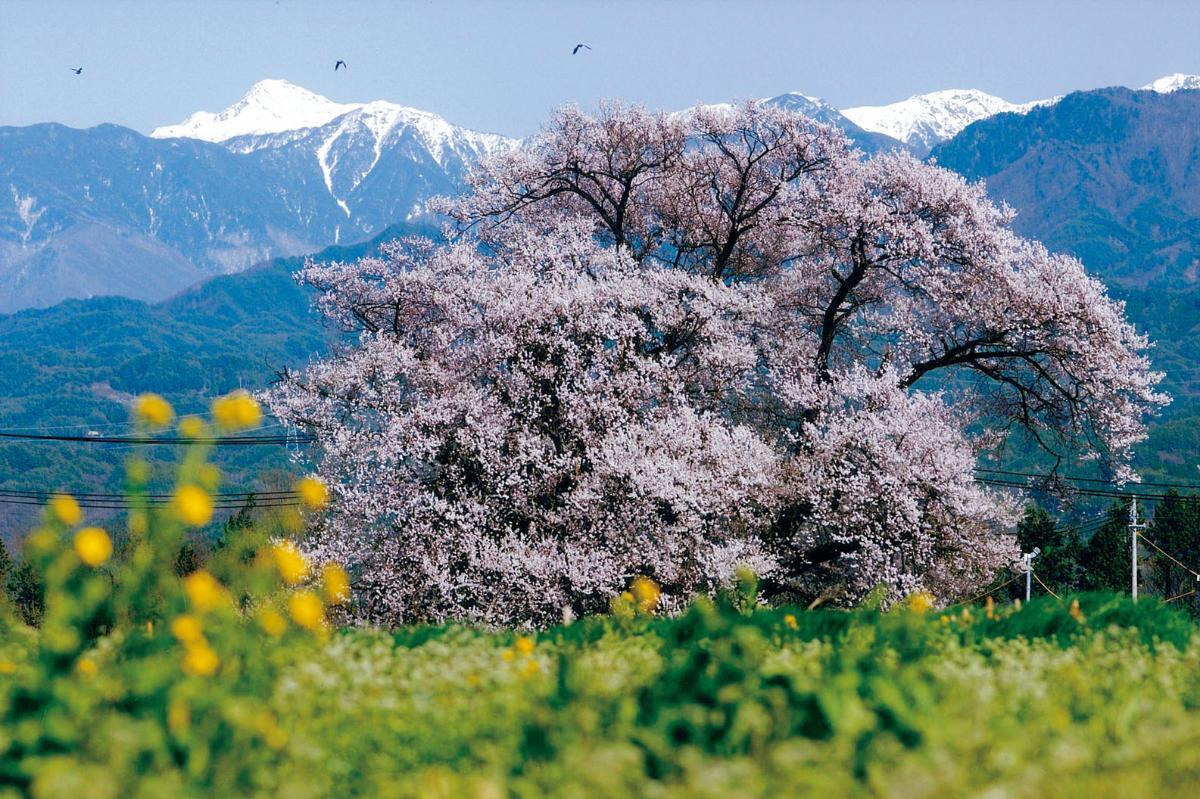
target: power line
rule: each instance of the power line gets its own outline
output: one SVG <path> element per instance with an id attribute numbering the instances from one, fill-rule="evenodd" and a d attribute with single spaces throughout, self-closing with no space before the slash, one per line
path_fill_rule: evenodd
<path id="1" fill-rule="evenodd" d="M 81 508 L 92 509 L 111 509 L 171 507 L 174 501 L 144 501 L 136 499 L 124 500 L 105 500 L 83 499 L 76 502 Z M 44 507 L 49 504 L 49 497 L 43 499 L 31 497 L 16 497 L 0 496 L 0 504 L 9 505 Z M 299 504 L 299 500 L 280 498 L 254 503 L 255 508 L 293 507 Z M 213 502 L 213 509 L 239 509 L 246 506 L 246 501 L 227 501 L 217 500 Z"/>
<path id="2" fill-rule="evenodd" d="M 1116 481 L 1099 478 L 1092 478 L 1076 476 L 1027 472 L 976 467 L 974 471 L 978 473 L 1031 478 L 1045 480 L 1058 480 L 1070 482 L 1079 482 L 1109 485 L 1123 485 Z M 1135 483 L 1130 482 L 1131 485 L 1172 488 L 1182 488 L 1200 490 L 1200 484 L 1158 482 L 1143 481 Z"/>
<path id="3" fill-rule="evenodd" d="M 75 491 L 46 491 L 40 488 L 0 488 L 0 498 L 7 494 L 11 497 L 53 497 L 57 494 L 68 494 L 77 499 L 124 499 L 130 495 L 126 492 L 119 493 L 105 492 Z M 217 491 L 211 493 L 212 497 L 216 497 L 232 499 L 245 499 L 249 497 L 274 497 L 293 498 L 297 495 L 295 491 Z M 150 493 L 137 493 L 138 497 L 143 497 L 153 499 L 169 499 L 174 497 L 174 493 Z"/>
<path id="4" fill-rule="evenodd" d="M 28 441 L 67 442 L 99 444 L 150 445 L 164 445 L 185 446 L 193 444 L 202 444 L 220 446 L 286 445 L 296 443 L 312 443 L 316 440 L 315 436 L 303 434 L 288 436 L 273 435 L 267 436 L 229 436 L 207 437 L 190 439 L 175 437 L 101 436 L 77 436 L 0 432 L 0 439 Z"/>

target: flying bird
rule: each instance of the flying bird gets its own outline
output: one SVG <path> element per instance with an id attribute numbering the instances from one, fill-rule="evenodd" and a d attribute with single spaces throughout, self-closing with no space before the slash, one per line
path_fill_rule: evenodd
<path id="1" fill-rule="evenodd" d="M 583 48 L 590 50 L 592 49 L 589 45 L 581 43 L 574 46 L 572 51 L 572 55 L 577 54 L 580 49 Z"/>
<path id="2" fill-rule="evenodd" d="M 338 59 L 335 64 L 335 72 L 340 68 L 348 68 L 346 61 Z"/>
<path id="3" fill-rule="evenodd" d="M 80 68 L 70 68 L 76 75 L 80 75 L 83 71 L 83 67 L 78 67 Z"/>

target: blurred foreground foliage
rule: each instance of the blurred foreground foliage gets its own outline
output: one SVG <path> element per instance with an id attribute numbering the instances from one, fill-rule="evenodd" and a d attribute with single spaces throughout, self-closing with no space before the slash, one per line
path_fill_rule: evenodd
<path id="1" fill-rule="evenodd" d="M 11 602 L 0 619 L 0 797 L 460 797 L 1046 797 L 1152 797 L 1193 794 L 1200 781 L 1200 638 L 1194 622 L 1171 606 L 1106 594 L 934 609 L 922 594 L 888 612 L 765 608 L 754 601 L 755 582 L 746 574 L 729 596 L 695 602 L 678 617 L 655 616 L 658 588 L 642 578 L 612 602 L 611 612 L 539 632 L 439 626 L 386 631 L 335 627 L 347 576 L 336 567 L 307 564 L 288 540 L 304 523 L 295 508 L 228 527 L 222 544 L 202 558 L 187 556 L 188 530 L 205 519 L 202 494 L 215 478 L 199 446 L 183 460 L 173 505 L 132 512 L 121 537 L 88 525 L 67 497 L 56 501 L 26 544 L 21 566 L 35 572 L 45 593 L 38 627 L 27 626 Z M 127 470 L 135 509 L 145 468 L 134 459 Z"/>

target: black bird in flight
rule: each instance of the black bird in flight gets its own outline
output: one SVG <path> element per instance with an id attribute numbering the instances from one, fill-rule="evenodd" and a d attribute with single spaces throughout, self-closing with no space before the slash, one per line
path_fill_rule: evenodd
<path id="1" fill-rule="evenodd" d="M 345 61 L 338 59 L 335 64 L 335 72 L 340 68 L 348 68 Z"/>
<path id="2" fill-rule="evenodd" d="M 70 68 L 76 75 L 80 75 L 83 71 L 83 67 L 78 67 L 80 68 Z"/>
<path id="3" fill-rule="evenodd" d="M 574 46 L 572 51 L 572 55 L 577 54 L 580 49 L 583 48 L 590 50 L 592 49 L 589 45 L 581 43 Z"/>

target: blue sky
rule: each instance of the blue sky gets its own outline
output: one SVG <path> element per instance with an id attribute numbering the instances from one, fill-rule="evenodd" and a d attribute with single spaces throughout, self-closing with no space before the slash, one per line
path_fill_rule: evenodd
<path id="1" fill-rule="evenodd" d="M 1170 72 L 1200 72 L 1200 2 L 922 2 L 714 2 L 591 0 L 540 2 L 261 0 L 55 2 L 47 0 L 0 0 L 0 125 L 55 121 L 82 127 L 109 121 L 144 131 L 180 120 L 195 110 L 219 110 L 236 101 L 256 79 L 281 77 L 341 102 L 384 99 L 433 111 L 460 125 L 518 136 L 533 131 L 555 105 L 619 98 L 662 109 L 794 90 L 823 97 L 839 107 L 884 103 L 940 88 L 976 87 L 1018 102 L 1101 85 L 1140 85 Z M 570 56 L 575 42 L 588 42 L 594 49 Z M 338 58 L 347 60 L 350 71 L 332 72 Z M 67 68 L 82 65 L 85 73 L 77 78 Z"/>

